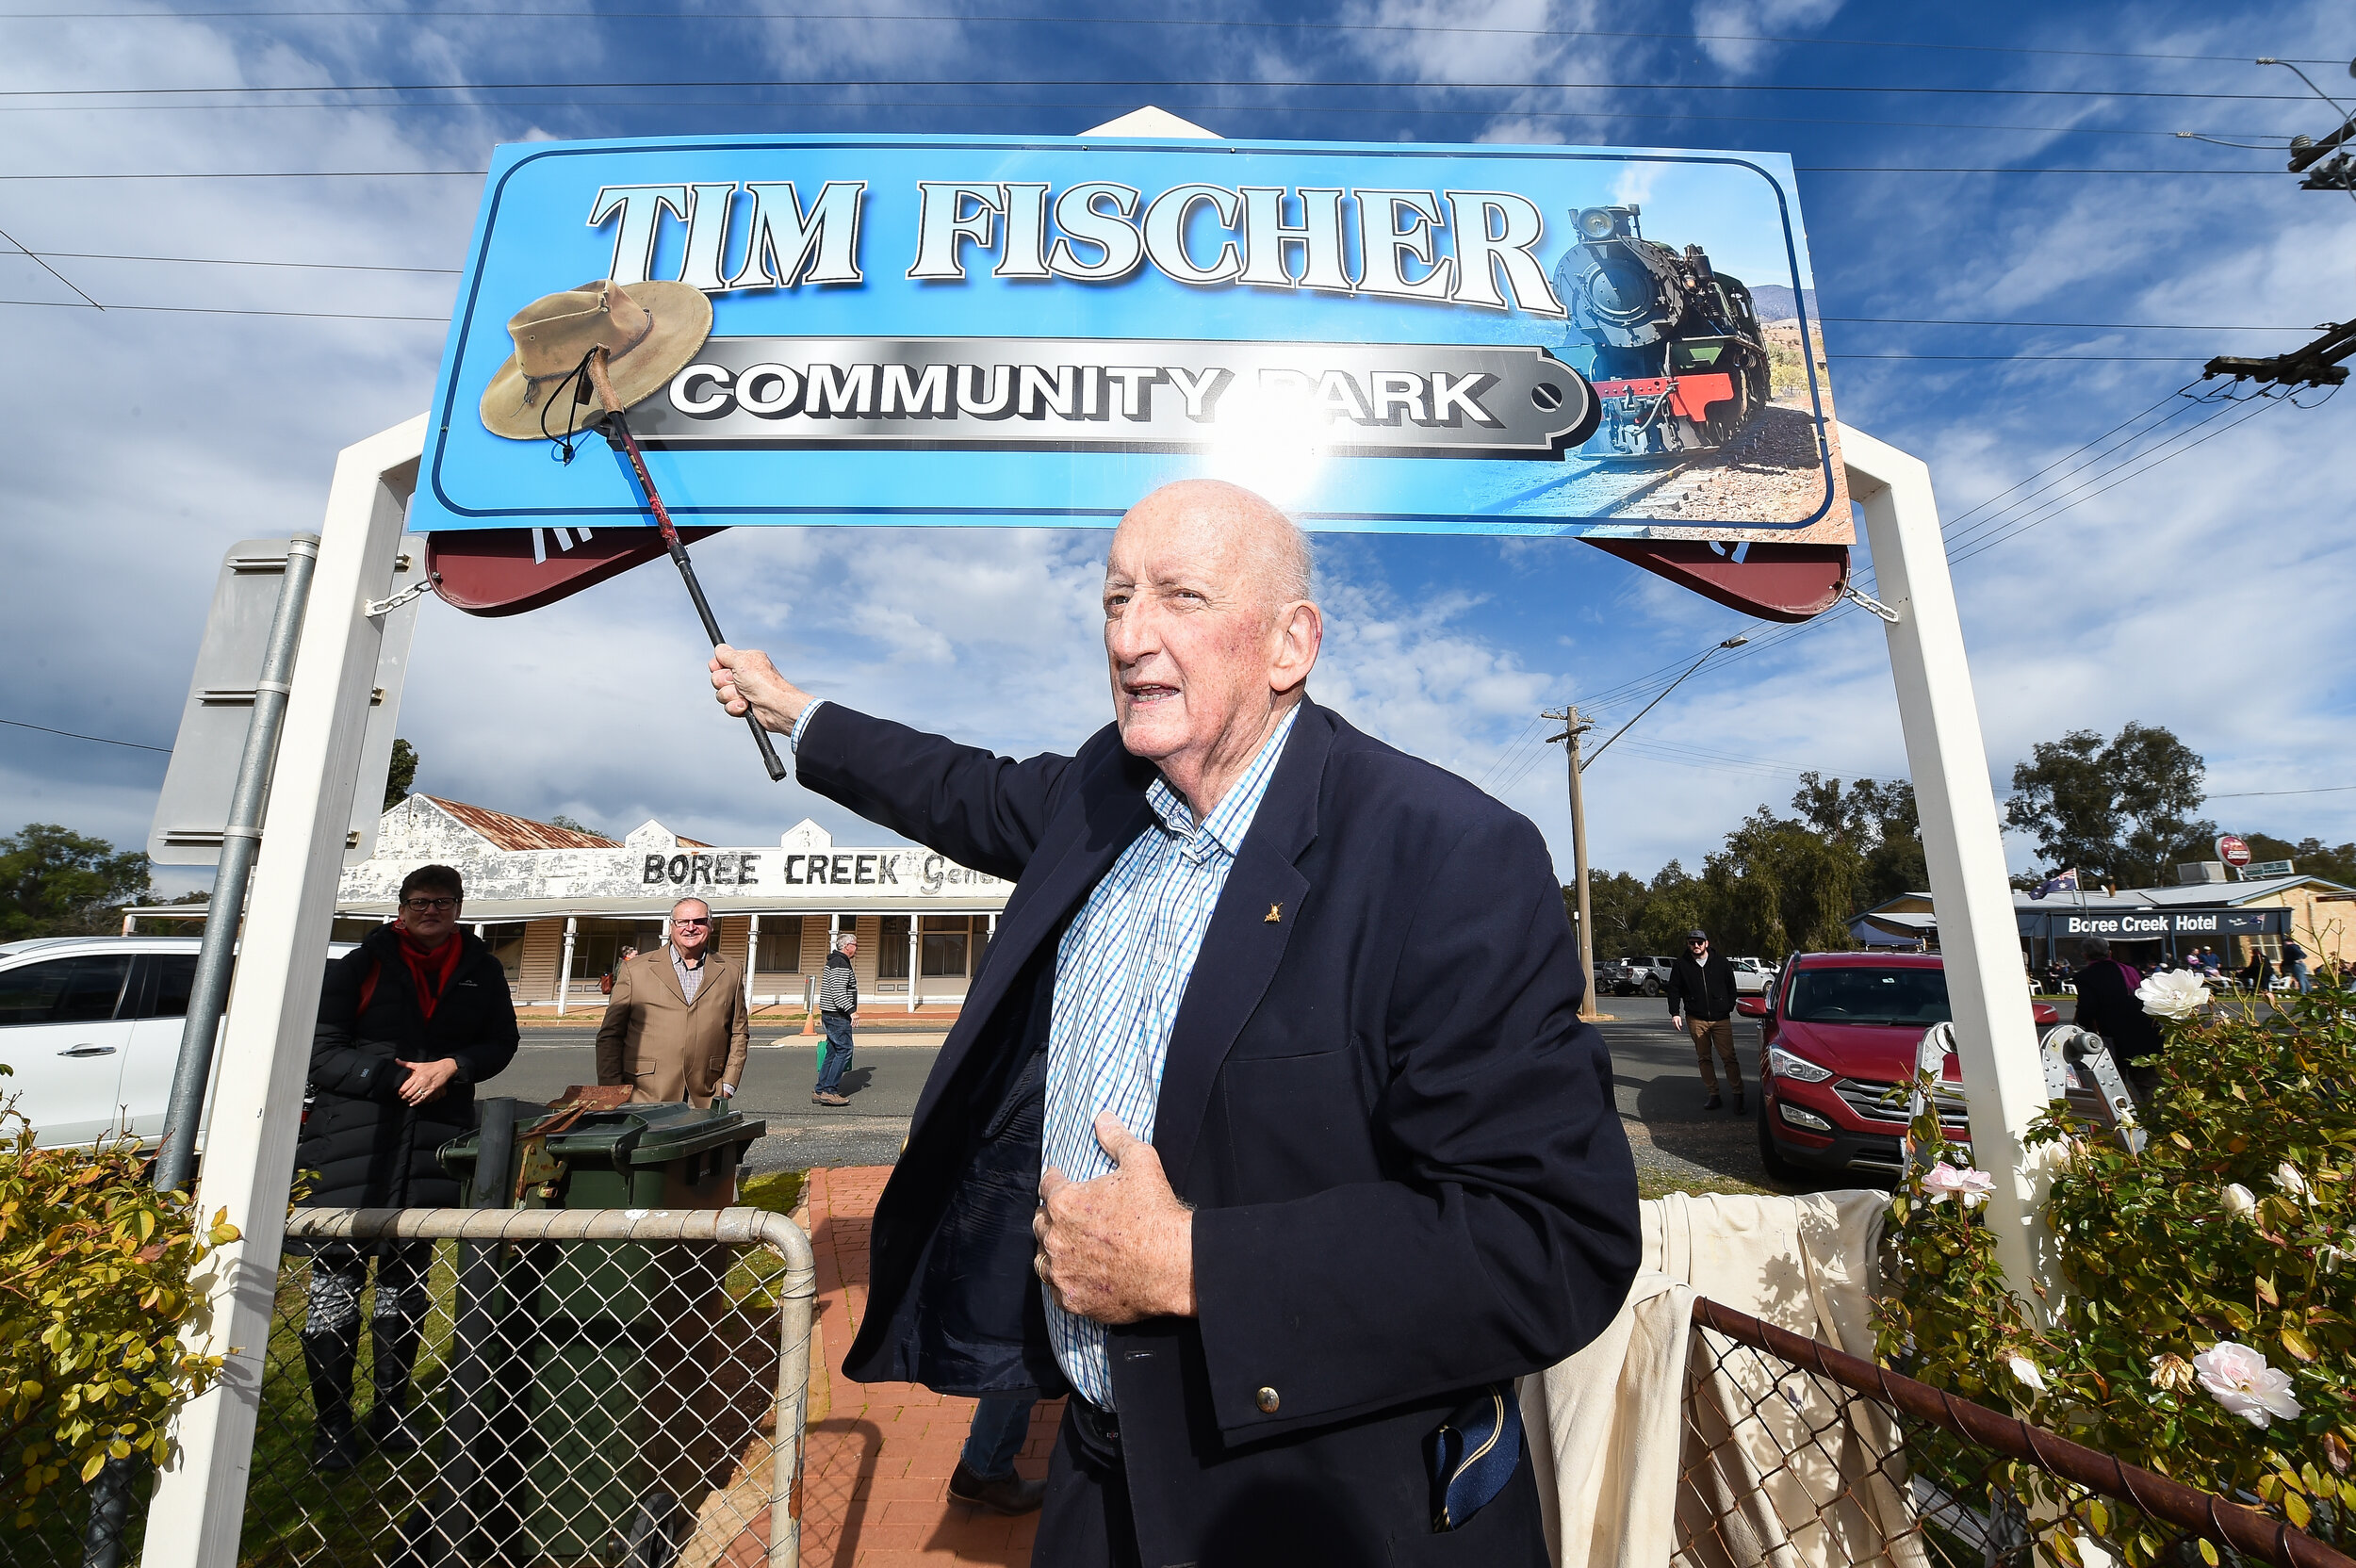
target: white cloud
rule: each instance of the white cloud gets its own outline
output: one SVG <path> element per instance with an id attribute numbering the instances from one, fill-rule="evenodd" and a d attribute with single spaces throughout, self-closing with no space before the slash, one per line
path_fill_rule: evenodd
<path id="1" fill-rule="evenodd" d="M 315 526 L 336 449 L 424 406 L 443 333 L 428 324 L 4 307 L 16 375 L 0 396 L 12 440 L 0 626 L 14 681 L 2 717 L 168 743 L 221 552 L 237 538 Z M 2208 757 L 2217 789 L 2297 788 L 2348 777 L 2349 691 L 2339 667 L 2356 592 L 2336 451 L 2350 404 L 2280 411 L 1962 565 L 1956 575 L 1993 775 L 2063 729 L 2165 722 Z M 446 18 L 324 23 L 283 34 L 181 20 L 32 29 L 0 62 L 0 87 L 374 79 L 584 80 L 698 74 L 714 41 L 785 74 L 1366 74 L 1381 69 L 1429 81 L 1590 80 L 1661 65 L 1661 44 L 1476 31 L 1301 36 L 1086 33 L 1087 65 L 1033 57 L 998 27 L 691 22 L 655 34 Z M 1838 315 L 2298 323 L 2344 315 L 2347 206 L 2286 181 L 1917 177 L 1810 183 L 1805 187 L 1825 305 Z M 699 635 L 677 580 L 659 563 L 529 618 L 478 622 L 429 604 L 401 727 L 426 756 L 420 786 L 504 808 L 625 827 L 652 815 L 704 839 L 761 841 L 806 813 L 850 831 L 846 813 L 761 777 L 748 740 L 705 694 Z M 1491 785 L 1539 823 L 1568 865 L 1562 760 L 1535 712 L 1691 656 L 1741 624 L 1732 614 L 1571 542 L 1355 541 L 1321 547 L 1333 630 L 1316 692 L 1366 729 Z M 1094 604 L 1101 535 L 1039 531 L 742 530 L 696 547 L 724 626 L 826 694 L 1015 753 L 1076 744 L 1107 712 Z M 1647 872 L 1674 855 L 1692 864 L 1755 805 L 1789 799 L 1792 776 L 1698 754 L 1889 776 L 1906 766 L 1879 623 L 1853 613 L 1772 651 L 1705 669 L 1588 776 L 1596 862 Z M 35 249 L 450 267 L 464 249 L 480 186 L 460 180 L 13 182 L 7 228 Z M 550 95 L 515 111 L 219 109 L 6 114 L 13 172 L 474 169 L 495 139 L 610 129 L 607 112 Z M 1843 416 L 1928 459 L 1950 517 L 2150 401 L 2192 368 L 2107 363 L 1931 366 L 1837 363 Z M 442 316 L 449 277 L 59 260 L 56 265 L 106 302 Z M 0 828 L 48 819 L 130 843 L 142 840 L 161 759 L 8 729 L 0 745 Z M 2156 51 L 2237 54 L 2250 29 L 2285 55 L 2336 49 L 2334 13 L 2313 4 L 2188 29 L 2137 8 L 2102 24 Z M 1596 94 L 1435 92 L 1415 101 L 1483 110 L 1456 122 L 1400 117 L 1428 137 L 1584 138 L 1600 127 L 1538 110 L 1629 107 Z M 2216 65 L 1975 62 L 1989 81 L 2283 90 L 2273 74 Z M 1591 6 L 1494 0 L 1469 8 L 1396 0 L 1343 15 L 1456 28 L 1624 27 Z M 2229 825 L 2356 838 L 2356 796 L 2322 795 L 2221 804 Z M 1836 325 L 1834 349 L 1982 352 L 2039 338 L 1976 329 L 1913 336 Z M 1789 32 L 1823 25 L 1822 8 L 1727 5 L 1696 11 L 1696 31 Z M 2248 350 L 2233 335 L 2119 334 L 2115 353 Z M 2128 164 L 2187 156 L 2173 141 L 2119 138 L 2065 142 Z M 70 299 L 29 262 L 0 257 L 0 298 Z M 2053 139 L 1925 138 L 1924 145 L 2000 157 Z M 2255 128 L 2305 126 L 2301 106 L 2233 106 Z M 2020 41 L 2107 47 L 2067 18 Z M 1318 130 L 1385 136 L 1390 124 L 1320 119 Z M 1239 111 L 1214 122 L 1242 133 L 1277 122 Z M 2080 332 L 2029 351 L 2094 352 Z M 1906 146 L 1873 131 L 1873 154 L 1906 162 Z M 2116 126 L 2150 110 L 2070 110 Z M 1605 705 L 1608 727 L 1642 702 Z"/>

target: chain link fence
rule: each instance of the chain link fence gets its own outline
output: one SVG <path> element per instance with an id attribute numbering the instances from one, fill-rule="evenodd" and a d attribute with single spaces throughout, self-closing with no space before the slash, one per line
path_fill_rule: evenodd
<path id="1" fill-rule="evenodd" d="M 790 1568 L 797 1563 L 814 1271 L 808 1238 L 788 1219 L 762 1210 L 710 1212 L 537 1210 L 303 1211 L 292 1221 L 281 1266 L 239 1557 L 243 1568 Z M 2093 1568 L 2117 1561 L 2129 1541 L 2157 1562 L 2355 1568 L 2335 1547 L 2253 1509 L 2205 1494 L 1705 1299 L 1695 1302 L 1675 1530 L 1677 1568 L 1821 1568 L 1865 1562 L 1903 1568 Z M 39 1568 L 81 1565 L 89 1493 L 69 1484 L 47 1493 L 31 1524 L 0 1536 L 7 1562 Z M 131 1485 L 124 1561 L 137 1562 L 147 1478 Z"/>
<path id="2" fill-rule="evenodd" d="M 1674 1559 L 1680 1568 L 1792 1568 L 1870 1563 L 1904 1568 L 2024 1568 L 2048 1562 L 2081 1568 L 2118 1563 L 2131 1539 L 2149 1559 L 2196 1568 L 2252 1560 L 2287 1568 L 2356 1568 L 2335 1548 L 2263 1512 L 2194 1489 L 1703 1298 L 1695 1303 L 1686 1394 Z"/>
<path id="3" fill-rule="evenodd" d="M 299 1211 L 290 1223 L 278 1280 L 242 1532 L 239 1568 L 794 1568 L 797 1560 L 814 1271 L 808 1236 L 785 1217 L 754 1209 L 694 1211 L 521 1210 Z M 70 1485 L 54 1488 L 28 1527 L 0 1535 L 0 1557 L 27 1568 L 80 1566 L 90 1493 Z M 149 1476 L 134 1482 L 122 1561 L 138 1561 Z"/>

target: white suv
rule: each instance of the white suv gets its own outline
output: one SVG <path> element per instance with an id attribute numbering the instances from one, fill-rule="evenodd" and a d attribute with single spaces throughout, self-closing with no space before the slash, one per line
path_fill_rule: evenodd
<path id="1" fill-rule="evenodd" d="M 160 1141 L 201 944 L 197 939 L 156 936 L 46 939 L 11 943 L 0 951 L 0 1058 L 14 1073 L 0 1079 L 0 1101 L 13 1096 L 43 1146 L 90 1144 L 127 1135 L 145 1145 Z M 351 950 L 353 944 L 337 941 L 328 951 L 330 959 Z"/>

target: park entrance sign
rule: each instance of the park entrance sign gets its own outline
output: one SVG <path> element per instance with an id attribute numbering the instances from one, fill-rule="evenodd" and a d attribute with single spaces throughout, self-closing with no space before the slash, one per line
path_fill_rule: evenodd
<path id="1" fill-rule="evenodd" d="M 1810 278 L 1788 157 L 1759 154 L 1078 139 L 750 137 L 506 145 L 494 158 L 440 373 L 412 526 L 426 530 L 636 528 L 639 499 L 612 461 L 548 462 L 548 444 L 597 407 L 575 399 L 579 361 L 601 344 L 660 489 L 681 524 L 1111 524 L 1140 494 L 1180 477 L 1227 478 L 1265 493 L 1317 530 L 1848 543 L 1850 527 L 1809 329 Z"/>

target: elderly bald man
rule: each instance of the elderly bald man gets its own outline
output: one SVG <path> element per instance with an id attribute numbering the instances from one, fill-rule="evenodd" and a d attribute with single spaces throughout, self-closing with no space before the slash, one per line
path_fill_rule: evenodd
<path id="1" fill-rule="evenodd" d="M 1097 1564 L 1543 1563 L 1540 1513 L 1512 1383 L 1584 1346 L 1616 1313 L 1639 1261 L 1636 1184 L 1598 1035 L 1576 1016 L 1584 983 L 1546 848 L 1532 825 L 1461 779 L 1368 738 L 1306 694 L 1323 637 L 1304 535 L 1266 500 L 1231 485 L 1196 480 L 1155 490 L 1122 518 L 1104 565 L 1104 630 L 1115 720 L 1070 755 L 1010 760 L 810 697 L 757 653 L 719 648 L 711 671 L 721 702 L 792 738 L 803 784 L 964 864 L 1017 881 L 986 959 L 934 1069 L 872 1228 L 870 1302 L 843 1367 L 854 1380 L 912 1380 L 955 1395 L 1070 1392 L 1033 1560 L 1043 1568 Z"/>

